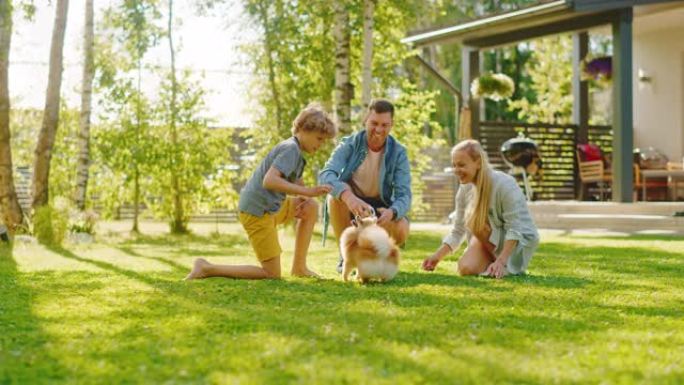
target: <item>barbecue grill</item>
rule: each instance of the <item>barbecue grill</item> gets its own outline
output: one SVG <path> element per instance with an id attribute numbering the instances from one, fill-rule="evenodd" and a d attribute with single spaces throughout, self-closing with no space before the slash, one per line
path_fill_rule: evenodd
<path id="1" fill-rule="evenodd" d="M 513 172 L 521 172 L 523 176 L 523 180 L 527 199 L 531 201 L 532 195 L 532 191 L 529 185 L 528 174 L 535 174 L 542 168 L 542 163 L 537 145 L 534 141 L 525 137 L 521 132 L 518 137 L 509 139 L 502 144 L 500 150 L 505 163 L 511 168 Z"/>

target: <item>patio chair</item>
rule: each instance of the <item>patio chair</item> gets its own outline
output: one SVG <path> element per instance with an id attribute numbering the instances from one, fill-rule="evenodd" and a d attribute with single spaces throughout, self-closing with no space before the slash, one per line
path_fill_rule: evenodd
<path id="1" fill-rule="evenodd" d="M 646 184 L 646 194 L 650 196 L 654 194 L 648 194 L 649 190 L 658 192 L 658 197 L 662 196 L 666 199 L 667 196 L 668 182 L 667 178 L 648 178 Z M 633 165 L 634 175 L 634 184 L 635 200 L 637 201 L 641 200 L 646 201 L 648 197 L 644 197 L 642 192 L 644 184 L 643 179 L 641 172 L 641 168 L 639 164 L 635 162 Z M 640 195 L 642 195 L 640 200 L 639 197 Z"/>
<path id="2" fill-rule="evenodd" d="M 670 182 L 669 188 L 671 188 L 673 192 L 674 200 L 678 200 L 680 195 L 679 190 L 681 187 L 684 191 L 684 180 L 678 179 L 673 178 Z M 684 170 L 684 163 L 672 162 L 668 162 L 666 166 L 667 170 Z"/>
<path id="3" fill-rule="evenodd" d="M 599 200 L 603 200 L 605 190 L 609 190 L 610 185 L 612 182 L 612 175 L 609 169 L 605 168 L 605 163 L 601 155 L 600 150 L 596 145 L 587 144 L 585 145 L 578 145 L 577 155 L 580 184 L 579 200 L 583 200 L 585 192 L 589 184 L 597 184 L 599 189 Z"/>

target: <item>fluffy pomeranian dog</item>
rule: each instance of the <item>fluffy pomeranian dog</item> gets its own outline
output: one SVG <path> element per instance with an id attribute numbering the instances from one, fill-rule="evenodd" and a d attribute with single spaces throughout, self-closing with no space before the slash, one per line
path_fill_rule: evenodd
<path id="1" fill-rule="evenodd" d="M 365 218 L 355 218 L 353 226 L 346 228 L 340 237 L 341 253 L 344 260 L 343 269 L 344 280 L 348 281 L 349 274 L 356 268 L 357 272 L 357 279 L 364 283 L 373 280 L 378 280 L 384 282 L 391 280 L 398 271 L 400 253 L 398 248 L 385 229 L 377 225 L 377 217 L 370 216 Z"/>

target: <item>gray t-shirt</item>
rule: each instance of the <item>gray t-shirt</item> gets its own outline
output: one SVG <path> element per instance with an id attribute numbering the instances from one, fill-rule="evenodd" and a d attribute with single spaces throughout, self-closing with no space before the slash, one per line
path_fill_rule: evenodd
<path id="1" fill-rule="evenodd" d="M 298 141 L 294 136 L 277 144 L 268 154 L 255 170 L 246 184 L 240 192 L 239 205 L 239 211 L 260 217 L 267 213 L 274 213 L 279 210 L 282 203 L 286 197 L 285 193 L 270 190 L 263 188 L 263 180 L 268 170 L 273 167 L 280 171 L 286 180 L 293 183 L 301 177 L 306 163 L 302 156 Z"/>

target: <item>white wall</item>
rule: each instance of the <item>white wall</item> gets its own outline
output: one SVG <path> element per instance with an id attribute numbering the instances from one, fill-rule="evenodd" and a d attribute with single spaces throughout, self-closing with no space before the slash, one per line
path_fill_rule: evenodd
<path id="1" fill-rule="evenodd" d="M 677 20 L 684 12 L 682 9 L 639 17 L 634 18 L 633 48 L 634 94 L 634 147 L 645 147 L 652 146 L 662 151 L 671 161 L 681 161 L 684 154 L 684 23 L 668 23 L 674 16 Z M 645 71 L 651 78 L 650 82 L 638 81 L 638 69 Z"/>

